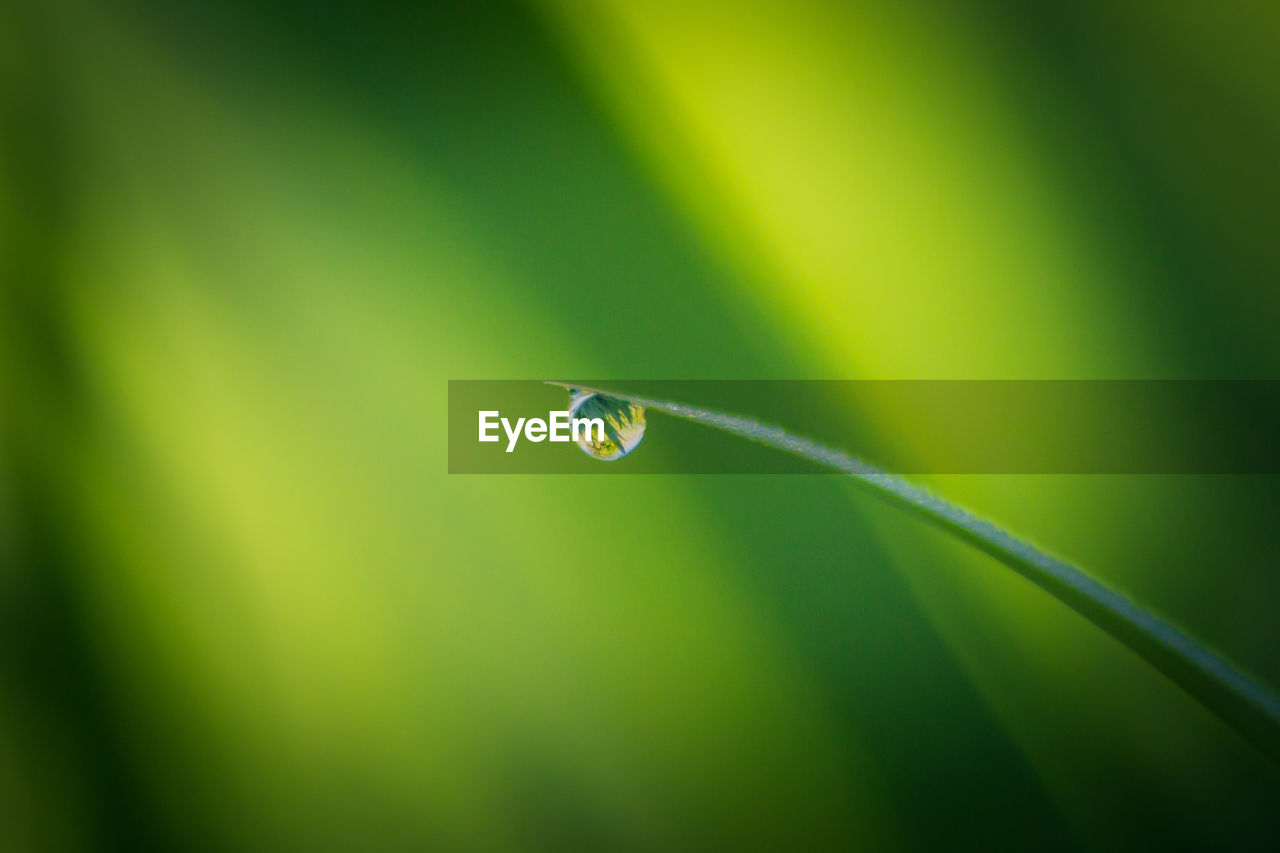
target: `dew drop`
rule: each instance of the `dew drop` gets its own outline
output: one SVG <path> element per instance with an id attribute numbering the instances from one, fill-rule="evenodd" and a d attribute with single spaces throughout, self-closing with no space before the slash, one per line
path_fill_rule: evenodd
<path id="1" fill-rule="evenodd" d="M 638 445 L 643 437 L 645 429 L 645 417 L 644 408 L 638 404 L 597 393 L 584 392 L 574 389 L 572 393 L 570 412 L 571 418 L 593 419 L 598 418 L 604 422 L 604 438 L 600 441 L 598 429 L 584 429 L 578 434 L 577 445 L 588 455 L 604 461 L 615 461 L 632 452 Z"/>

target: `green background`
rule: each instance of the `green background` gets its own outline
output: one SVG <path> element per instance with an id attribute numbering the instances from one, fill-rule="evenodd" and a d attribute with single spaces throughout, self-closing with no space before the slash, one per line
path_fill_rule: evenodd
<path id="1" fill-rule="evenodd" d="M 1275 378 L 1280 375 L 1280 10 L 1265 2 L 699 2 L 361 3 L 12 0 L 0 6 L 0 557 L 0 845 L 4 849 L 1009 849 L 1260 846 L 1280 829 L 1280 771 L 1139 659 L 1025 581 L 829 476 L 467 477 L 447 475 L 447 379 Z M 928 483 L 1132 593 L 1272 685 L 1280 684 L 1280 491 L 1268 477 L 949 476 Z M 914 424 L 882 416 L 874 429 L 909 447 Z"/>

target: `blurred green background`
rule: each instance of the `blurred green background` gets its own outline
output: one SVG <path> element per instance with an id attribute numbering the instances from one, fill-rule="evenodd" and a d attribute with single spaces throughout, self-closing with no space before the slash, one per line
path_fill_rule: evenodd
<path id="1" fill-rule="evenodd" d="M 1280 7 L 1265 2 L 754 2 L 303 3 L 296 0 L 10 0 L 0 6 L 0 842 L 2 850 L 789 849 L 1250 848 L 1280 831 L 1280 771 L 1136 657 L 1029 584 L 829 476 L 465 477 L 445 473 L 448 378 L 1277 378 L 1280 374 Z M 1134 594 L 1274 686 L 1280 683 L 1280 490 L 1274 477 L 947 477 L 931 484 Z M 884 417 L 874 427 L 909 443 L 914 426 Z"/>

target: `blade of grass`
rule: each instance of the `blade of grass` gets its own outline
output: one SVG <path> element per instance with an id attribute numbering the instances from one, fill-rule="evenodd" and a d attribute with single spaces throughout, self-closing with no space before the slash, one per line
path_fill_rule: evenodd
<path id="1" fill-rule="evenodd" d="M 1263 686 L 1192 638 L 1084 572 L 958 506 L 844 452 L 745 417 L 704 409 L 692 405 L 561 382 L 547 384 L 604 394 L 720 430 L 799 456 L 848 476 L 880 498 L 944 530 L 983 551 L 1057 598 L 1139 655 L 1280 765 L 1280 699 Z"/>

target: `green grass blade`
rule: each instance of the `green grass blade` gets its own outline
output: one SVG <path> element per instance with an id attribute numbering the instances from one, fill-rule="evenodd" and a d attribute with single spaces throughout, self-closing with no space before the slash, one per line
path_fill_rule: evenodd
<path id="1" fill-rule="evenodd" d="M 745 417 L 708 410 L 685 404 L 559 382 L 548 383 L 602 393 L 726 432 L 790 453 L 851 477 L 879 497 L 977 547 L 1060 600 L 1139 655 L 1266 754 L 1273 761 L 1280 764 L 1280 698 L 1192 638 L 1075 567 L 955 505 L 851 455 Z"/>

